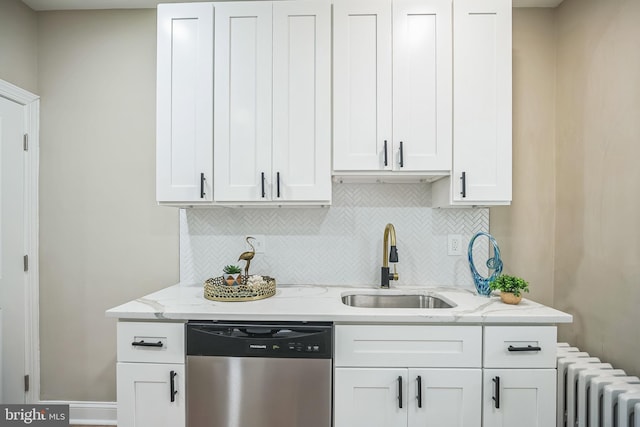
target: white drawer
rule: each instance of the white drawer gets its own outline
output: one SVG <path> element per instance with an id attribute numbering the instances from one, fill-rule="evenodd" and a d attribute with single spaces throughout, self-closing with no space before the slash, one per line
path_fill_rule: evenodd
<path id="1" fill-rule="evenodd" d="M 554 368 L 556 364 L 556 354 L 557 328 L 553 326 L 486 326 L 484 330 L 484 367 L 495 368 Z"/>
<path id="2" fill-rule="evenodd" d="M 120 321 L 117 325 L 117 356 L 118 362 L 185 363 L 184 323 L 154 322 L 132 322 Z"/>
<path id="3" fill-rule="evenodd" d="M 481 357 L 482 331 L 480 326 L 434 326 L 412 325 L 336 325 L 335 330 L 335 366 L 357 367 L 359 366 L 370 367 L 481 367 Z"/>

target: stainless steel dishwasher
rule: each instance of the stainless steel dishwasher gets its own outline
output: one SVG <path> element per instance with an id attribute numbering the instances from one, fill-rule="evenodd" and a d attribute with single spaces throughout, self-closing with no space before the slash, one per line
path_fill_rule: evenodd
<path id="1" fill-rule="evenodd" d="M 333 325 L 328 323 L 189 322 L 187 326 L 187 396 L 187 427 L 332 427 L 332 357 Z"/>

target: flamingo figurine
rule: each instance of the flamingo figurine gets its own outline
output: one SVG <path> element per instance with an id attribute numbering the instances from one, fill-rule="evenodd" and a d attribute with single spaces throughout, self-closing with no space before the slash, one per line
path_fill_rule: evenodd
<path id="1" fill-rule="evenodd" d="M 241 254 L 240 255 L 238 261 L 242 260 L 246 261 L 245 272 L 245 277 L 248 278 L 249 276 L 249 268 L 251 260 L 254 258 L 255 254 L 255 248 L 250 241 L 250 239 L 254 239 L 255 241 L 255 238 L 251 236 L 247 236 L 245 240 L 252 250 L 250 251 L 246 251 Z"/>

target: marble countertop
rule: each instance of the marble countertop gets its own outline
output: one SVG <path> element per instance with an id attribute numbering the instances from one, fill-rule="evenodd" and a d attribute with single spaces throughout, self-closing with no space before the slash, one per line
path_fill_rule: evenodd
<path id="1" fill-rule="evenodd" d="M 262 321 L 332 321 L 338 323 L 449 323 L 472 324 L 551 324 L 572 322 L 572 316 L 568 314 L 526 299 L 516 306 L 502 303 L 498 296 L 480 297 L 470 290 L 448 287 L 402 286 L 387 290 L 371 287 L 322 286 L 318 285 L 278 285 L 276 295 L 263 300 L 246 302 L 223 302 L 211 301 L 203 298 L 203 284 L 178 284 L 112 308 L 106 311 L 107 316 L 124 319 L 183 320 L 239 320 Z M 451 308 L 436 309 L 414 308 L 406 309 L 360 308 L 344 305 L 341 300 L 342 295 L 355 293 L 394 293 L 398 294 L 417 293 L 437 296 L 455 306 Z"/>

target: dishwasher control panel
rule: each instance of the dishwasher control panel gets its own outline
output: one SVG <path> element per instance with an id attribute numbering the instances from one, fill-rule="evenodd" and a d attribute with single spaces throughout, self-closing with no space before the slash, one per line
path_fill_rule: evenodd
<path id="1" fill-rule="evenodd" d="M 187 327 L 187 355 L 241 357 L 307 358 L 326 359 L 332 358 L 333 327 L 332 323 L 320 322 L 300 323 L 296 322 L 276 323 L 246 322 L 188 322 Z"/>

